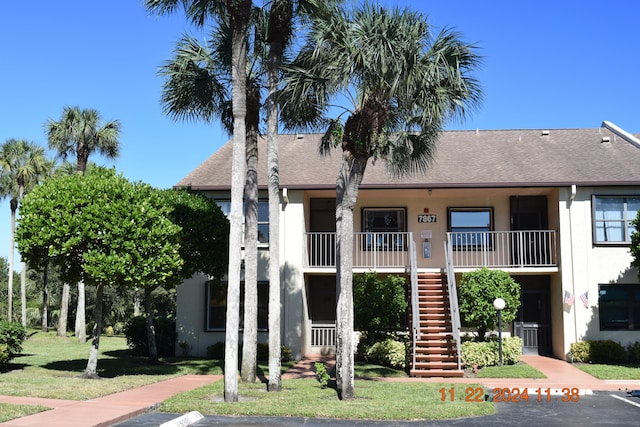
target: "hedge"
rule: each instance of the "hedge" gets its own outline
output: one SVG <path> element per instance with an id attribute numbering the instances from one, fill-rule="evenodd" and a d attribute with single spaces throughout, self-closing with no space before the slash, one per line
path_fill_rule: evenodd
<path id="1" fill-rule="evenodd" d="M 468 341 L 461 344 L 461 359 L 465 367 L 471 367 L 482 368 L 488 366 L 497 366 L 499 363 L 499 343 L 497 340 L 482 342 Z M 503 338 L 503 364 L 508 365 L 512 365 L 517 363 L 521 360 L 523 340 L 519 337 L 515 336 L 513 337 Z"/>

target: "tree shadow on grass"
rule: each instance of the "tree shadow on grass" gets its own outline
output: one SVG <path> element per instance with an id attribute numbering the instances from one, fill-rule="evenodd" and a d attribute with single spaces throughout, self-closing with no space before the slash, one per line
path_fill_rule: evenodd
<path id="1" fill-rule="evenodd" d="M 136 354 L 130 350 L 115 350 L 102 353 L 97 364 L 97 375 L 102 378 L 112 378 L 125 375 L 171 375 L 182 372 L 201 375 L 214 374 L 219 374 L 223 372 L 223 362 L 218 360 L 174 358 L 163 358 L 157 363 L 150 363 L 147 356 Z M 67 360 L 52 362 L 42 366 L 46 369 L 77 372 L 80 376 L 86 368 L 88 359 Z"/>
<path id="2" fill-rule="evenodd" d="M 20 363 L 14 363 L 11 362 L 0 365 L 0 374 L 2 374 L 14 371 L 19 371 L 24 369 L 29 366 L 28 364 Z"/>

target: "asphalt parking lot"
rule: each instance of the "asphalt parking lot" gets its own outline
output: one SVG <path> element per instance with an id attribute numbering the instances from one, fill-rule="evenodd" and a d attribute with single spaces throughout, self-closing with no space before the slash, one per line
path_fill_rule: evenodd
<path id="1" fill-rule="evenodd" d="M 590 395 L 580 396 L 579 401 L 563 401 L 555 396 L 539 402 L 534 399 L 524 402 L 506 402 L 496 403 L 497 414 L 482 417 L 435 421 L 385 421 L 349 420 L 273 417 L 235 417 L 207 415 L 202 419 L 190 425 L 196 427 L 213 426 L 258 427 L 256 426 L 309 427 L 345 426 L 373 427 L 446 426 L 463 426 L 467 427 L 504 425 L 529 427 L 533 424 L 548 426 L 593 426 L 602 425 L 625 426 L 640 426 L 640 398 L 629 396 L 625 391 L 598 391 Z M 182 414 L 148 413 L 118 424 L 117 427 L 157 427 L 164 423 L 174 420 Z"/>

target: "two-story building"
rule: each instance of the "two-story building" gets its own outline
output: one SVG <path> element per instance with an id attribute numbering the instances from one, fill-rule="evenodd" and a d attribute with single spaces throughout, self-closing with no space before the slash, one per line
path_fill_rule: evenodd
<path id="1" fill-rule="evenodd" d="M 437 144 L 435 160 L 425 174 L 393 179 L 386 173 L 384 162 L 368 163 L 354 216 L 354 273 L 373 271 L 406 276 L 410 311 L 406 322 L 413 348 L 412 374 L 437 376 L 461 374 L 457 349 L 460 327 L 455 288 L 462 273 L 481 267 L 505 270 L 522 286 L 521 307 L 510 331 L 524 339 L 524 352 L 536 352 L 566 359 L 571 343 L 586 339 L 612 339 L 625 345 L 637 341 L 640 328 L 640 286 L 629 248 L 633 221 L 640 207 L 640 139 L 605 121 L 601 127 L 586 129 L 543 129 L 443 132 Z M 259 188 L 264 196 L 259 208 L 259 340 L 266 342 L 269 240 L 279 238 L 282 285 L 282 342 L 298 357 L 312 353 L 331 351 L 335 342 L 335 185 L 341 153 L 322 158 L 318 153 L 319 134 L 280 135 L 280 236 L 268 236 L 268 207 L 266 197 L 266 143 L 260 140 Z M 226 286 L 203 277 L 195 277 L 178 287 L 178 341 L 188 343 L 193 354 L 205 355 L 207 347 L 224 339 Z M 226 144 L 176 185 L 204 191 L 228 209 L 231 178 L 231 142 Z"/>

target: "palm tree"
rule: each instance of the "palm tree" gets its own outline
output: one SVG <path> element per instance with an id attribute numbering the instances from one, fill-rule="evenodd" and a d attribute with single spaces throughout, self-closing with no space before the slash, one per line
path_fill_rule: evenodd
<path id="1" fill-rule="evenodd" d="M 283 61 L 283 54 L 292 37 L 293 3 L 289 0 L 274 0 L 270 6 L 268 26 L 267 88 L 268 92 L 265 102 L 267 121 L 267 163 L 269 214 L 269 283 L 268 326 L 269 360 L 268 391 L 281 391 L 282 387 L 281 378 L 281 286 L 279 248 L 280 219 L 279 162 L 278 131 L 278 87 L 280 80 L 280 67 Z"/>
<path id="2" fill-rule="evenodd" d="M 8 320 L 12 322 L 13 267 L 14 263 L 16 216 L 20 199 L 34 186 L 38 184 L 49 168 L 51 163 L 47 161 L 43 148 L 25 140 L 9 139 L 0 147 L 0 167 L 2 171 L 0 181 L 0 194 L 4 197 L 10 197 L 11 221 L 8 291 Z M 22 263 L 21 285 L 22 323 L 26 327 L 26 278 L 24 272 L 26 266 Z"/>
<path id="3" fill-rule="evenodd" d="M 341 3 L 341 0 L 328 1 L 300 0 L 272 0 L 268 11 L 266 36 L 267 46 L 267 95 L 265 102 L 267 129 L 267 166 L 269 205 L 269 303 L 268 308 L 269 318 L 268 323 L 269 339 L 269 374 L 268 391 L 281 391 L 281 283 L 279 250 L 280 216 L 278 121 L 279 109 L 279 90 L 281 68 L 285 60 L 285 53 L 293 43 L 295 19 L 305 20 L 312 16 L 321 19 L 331 5 Z"/>
<path id="4" fill-rule="evenodd" d="M 425 172 L 431 162 L 438 136 L 448 119 L 455 117 L 462 118 L 469 108 L 479 105 L 481 93 L 478 83 L 469 75 L 481 62 L 474 45 L 463 43 L 458 33 L 446 28 L 432 38 L 426 19 L 418 13 L 397 9 L 389 10 L 366 3 L 350 13 L 339 10 L 330 19 L 314 21 L 311 35 L 287 77 L 288 84 L 282 95 L 288 101 L 283 108 L 283 116 L 291 126 L 309 125 L 316 126 L 324 125 L 329 102 L 336 95 L 345 96 L 354 103 L 344 124 L 338 119 L 331 120 L 320 147 L 321 153 L 328 153 L 331 148 L 341 146 L 342 160 L 336 186 L 337 272 L 337 380 L 343 399 L 354 399 L 353 296 L 352 282 L 353 214 L 360 187 L 369 158 L 385 161 L 391 175 Z"/>
<path id="5" fill-rule="evenodd" d="M 241 261 L 243 180 L 245 179 L 245 150 L 246 79 L 248 28 L 252 1 L 245 0 L 145 0 L 145 6 L 150 10 L 159 14 L 172 13 L 180 7 L 184 7 L 188 19 L 201 28 L 211 17 L 228 15 L 230 24 L 232 61 L 231 83 L 232 89 L 233 142 L 232 157 L 233 168 L 231 190 L 229 258 L 225 347 L 224 399 L 228 402 L 238 401 L 237 357 L 238 353 L 239 315 L 237 308 L 239 304 Z"/>
<path id="6" fill-rule="evenodd" d="M 162 99 L 166 113 L 175 118 L 201 118 L 208 121 L 219 117 L 225 130 L 232 134 L 234 126 L 228 88 L 231 84 L 231 53 L 228 48 L 231 44 L 230 37 L 230 22 L 227 16 L 219 14 L 216 18 L 216 25 L 210 42 L 204 46 L 191 37 L 183 37 L 177 44 L 174 57 L 160 68 L 160 74 L 166 78 L 163 88 Z M 256 37 L 250 44 L 252 55 L 251 65 L 247 71 L 245 129 L 246 127 L 246 171 L 244 191 L 244 222 L 245 226 L 244 239 L 245 272 L 244 277 L 244 318 L 241 375 L 243 382 L 255 382 L 257 366 L 257 287 L 258 199 L 257 174 L 258 151 L 257 146 L 260 117 L 260 103 L 259 68 L 260 60 L 256 52 L 259 48 L 261 31 L 255 30 Z"/>
<path id="7" fill-rule="evenodd" d="M 120 121 L 112 120 L 101 125 L 101 117 L 99 111 L 92 109 L 81 109 L 77 106 L 71 107 L 67 106 L 63 108 L 62 118 L 58 121 L 50 120 L 45 124 L 49 147 L 57 152 L 59 156 L 65 159 L 71 154 L 75 154 L 77 169 L 77 173 L 82 174 L 86 171 L 89 156 L 96 152 L 111 160 L 119 156 L 119 140 L 121 128 Z M 80 342 L 86 342 L 85 311 L 85 298 L 84 281 L 80 280 L 77 285 L 78 289 L 78 302 L 76 314 L 75 334 Z M 61 307 L 61 316 L 67 313 L 67 307 Z M 62 293 L 68 295 L 68 289 Z"/>

